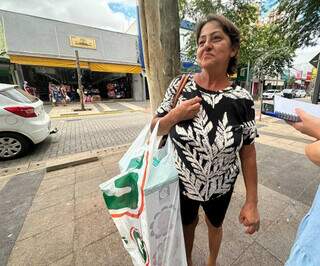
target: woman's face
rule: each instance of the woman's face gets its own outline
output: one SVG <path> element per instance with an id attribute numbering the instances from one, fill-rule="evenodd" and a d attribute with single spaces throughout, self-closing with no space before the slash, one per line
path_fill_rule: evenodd
<path id="1" fill-rule="evenodd" d="M 224 33 L 219 23 L 215 21 L 212 21 L 207 23 L 202 27 L 198 41 L 197 56 L 197 62 L 201 68 L 209 68 L 213 67 L 217 68 L 223 68 L 227 71 L 228 64 L 230 59 L 236 55 L 237 51 L 236 49 L 232 48 L 230 39 L 228 35 Z"/>

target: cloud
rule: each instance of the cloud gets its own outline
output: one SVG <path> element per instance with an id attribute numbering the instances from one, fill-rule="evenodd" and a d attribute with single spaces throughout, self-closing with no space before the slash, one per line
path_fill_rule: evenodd
<path id="1" fill-rule="evenodd" d="M 313 67 L 309 62 L 310 60 L 320 52 L 320 39 L 319 41 L 319 45 L 311 47 L 309 47 L 299 48 L 296 52 L 296 56 L 293 63 L 294 67 L 299 70 L 302 70 L 303 72 L 310 71 Z"/>
<path id="2" fill-rule="evenodd" d="M 132 21 L 132 17 L 126 15 L 121 11 L 116 12 L 111 9 L 109 5 L 111 3 L 119 3 L 128 8 L 133 8 L 136 4 L 136 0 L 121 0 L 117 1 L 105 0 L 47 0 L 46 1 L 40 0 L 30 0 L 26 1 L 16 0 L 0 0 L 0 9 L 32 15 L 68 22 L 112 30 L 119 31 L 125 31 Z"/>

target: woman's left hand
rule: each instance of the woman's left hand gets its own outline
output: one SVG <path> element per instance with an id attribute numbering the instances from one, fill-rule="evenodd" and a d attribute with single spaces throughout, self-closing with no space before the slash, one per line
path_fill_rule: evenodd
<path id="1" fill-rule="evenodd" d="M 250 203 L 246 202 L 242 208 L 240 212 L 239 219 L 240 223 L 244 225 L 246 229 L 245 230 L 246 233 L 248 234 L 252 234 L 258 231 L 260 226 L 260 218 L 258 210 L 257 205 L 256 203 Z"/>

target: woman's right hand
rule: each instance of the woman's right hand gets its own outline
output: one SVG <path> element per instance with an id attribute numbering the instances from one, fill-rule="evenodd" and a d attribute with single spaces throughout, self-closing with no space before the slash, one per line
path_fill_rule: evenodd
<path id="1" fill-rule="evenodd" d="M 200 109 L 200 104 L 202 99 L 199 97 L 197 96 L 193 98 L 188 100 L 183 101 L 178 105 L 171 111 L 175 121 L 177 123 L 181 121 L 188 120 L 194 118 L 199 111 Z"/>

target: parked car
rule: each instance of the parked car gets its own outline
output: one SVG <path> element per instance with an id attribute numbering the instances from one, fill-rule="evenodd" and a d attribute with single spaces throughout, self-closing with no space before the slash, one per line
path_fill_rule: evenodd
<path id="1" fill-rule="evenodd" d="M 28 152 L 33 144 L 39 143 L 46 139 L 50 133 L 51 121 L 44 109 L 43 102 L 36 97 L 31 95 L 17 86 L 16 85 L 0 83 L 0 160 L 14 159 L 22 156 Z"/>
<path id="2" fill-rule="evenodd" d="M 281 91 L 279 90 L 268 90 L 262 94 L 263 99 L 273 99 L 274 97 L 274 95 L 280 95 L 281 93 Z"/>
<path id="3" fill-rule="evenodd" d="M 294 98 L 295 96 L 295 94 L 293 89 L 284 89 L 281 94 L 281 96 L 285 97 L 286 98 Z"/>
<path id="4" fill-rule="evenodd" d="M 301 89 L 298 89 L 294 91 L 295 97 L 299 98 L 303 98 L 307 96 L 305 95 L 307 95 L 305 90 Z"/>

